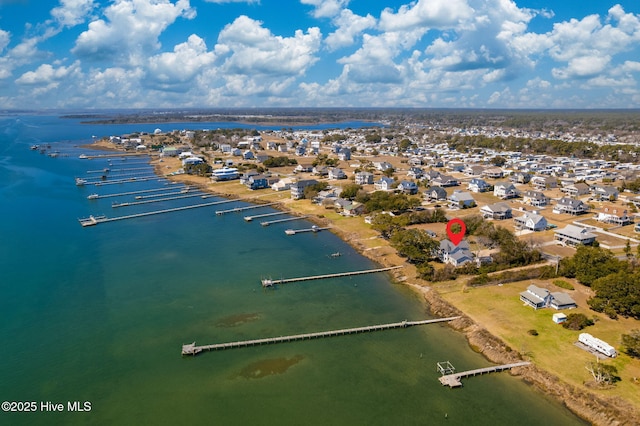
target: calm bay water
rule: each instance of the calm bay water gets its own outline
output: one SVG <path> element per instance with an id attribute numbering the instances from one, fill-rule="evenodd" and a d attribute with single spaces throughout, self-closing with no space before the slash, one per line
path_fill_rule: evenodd
<path id="1" fill-rule="evenodd" d="M 0 117 L 0 347 L 0 400 L 63 403 L 66 412 L 0 413 L 0 424 L 185 424 L 189 422 L 222 425 L 388 425 L 450 424 L 455 425 L 583 425 L 566 409 L 505 373 L 466 379 L 462 389 L 450 390 L 439 385 L 435 362 L 449 360 L 460 370 L 488 366 L 486 359 L 470 350 L 464 337 L 439 324 L 351 336 L 207 353 L 192 358 L 179 355 L 182 343 L 206 344 L 427 318 L 419 297 L 380 274 L 293 284 L 263 291 L 259 279 L 311 275 L 377 267 L 329 232 L 285 236 L 286 223 L 266 227 L 244 222 L 240 214 L 216 216 L 214 210 L 244 205 L 239 203 L 83 227 L 76 220 L 94 213 L 115 216 L 192 204 L 198 201 L 180 200 L 112 210 L 112 198 L 87 201 L 89 193 L 107 194 L 162 187 L 168 183 L 162 180 L 83 188 L 74 186 L 73 178 L 108 166 L 106 160 L 79 160 L 78 155 L 89 151 L 76 147 L 94 136 L 160 129 L 168 125 L 89 126 L 49 116 Z M 29 145 L 49 143 L 63 155 L 55 159 L 30 150 Z M 67 412 L 67 401 L 91 402 L 91 412 Z M 140 160 L 114 161 L 110 168 L 141 167 Z M 224 123 L 200 123 L 198 128 L 222 127 Z M 178 122 L 170 128 L 196 128 Z M 339 251 L 344 255 L 334 259 L 329 254 Z M 353 122 L 342 127 L 360 127 Z"/>

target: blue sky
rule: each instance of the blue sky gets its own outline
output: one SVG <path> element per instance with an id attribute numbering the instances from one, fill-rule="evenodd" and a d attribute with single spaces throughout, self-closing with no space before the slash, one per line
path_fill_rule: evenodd
<path id="1" fill-rule="evenodd" d="M 0 0 L 0 108 L 172 108 L 195 107 L 422 107 L 480 108 L 640 108 L 640 1 L 636 0 L 412 0 Z"/>

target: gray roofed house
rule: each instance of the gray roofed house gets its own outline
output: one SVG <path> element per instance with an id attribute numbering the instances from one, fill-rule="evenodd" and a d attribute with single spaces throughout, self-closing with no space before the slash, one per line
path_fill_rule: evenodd
<path id="1" fill-rule="evenodd" d="M 529 285 L 526 291 L 520 293 L 520 300 L 527 304 L 535 309 L 539 309 L 548 306 L 551 296 L 550 292 L 546 289 L 538 287 L 534 285 Z"/>
<path id="2" fill-rule="evenodd" d="M 563 188 L 562 187 L 562 192 L 572 196 L 576 196 L 588 194 L 590 191 L 590 186 L 583 182 L 579 182 L 572 185 L 569 185 Z"/>
<path id="3" fill-rule="evenodd" d="M 532 206 L 539 207 L 545 206 L 549 203 L 549 199 L 543 192 L 537 191 L 527 190 L 523 195 L 523 202 Z"/>
<path id="4" fill-rule="evenodd" d="M 568 225 L 562 229 L 555 230 L 555 240 L 570 246 L 584 245 L 588 245 L 592 244 L 596 239 L 596 235 L 590 232 L 585 228 L 580 227 L 575 225 Z"/>
<path id="5" fill-rule="evenodd" d="M 511 207 L 507 204 L 502 202 L 498 202 L 490 205 L 483 206 L 480 210 L 480 212 L 485 219 L 495 219 L 500 220 L 510 218 L 512 217 L 512 211 Z"/>
<path id="6" fill-rule="evenodd" d="M 595 185 L 590 189 L 595 198 L 601 201 L 613 201 L 617 199 L 619 194 L 618 190 L 615 187 L 607 185 Z"/>
<path id="7" fill-rule="evenodd" d="M 440 174 L 439 176 L 430 180 L 431 185 L 434 186 L 448 187 L 449 186 L 458 186 L 459 184 L 458 180 L 455 178 L 451 176 L 445 175 Z"/>
<path id="8" fill-rule="evenodd" d="M 437 186 L 431 188 L 424 192 L 424 197 L 431 201 L 439 201 L 446 200 L 447 198 L 447 193 L 445 189 L 441 187 Z"/>
<path id="9" fill-rule="evenodd" d="M 372 173 L 368 172 L 357 172 L 355 175 L 355 183 L 361 185 L 369 184 L 373 184 L 374 180 L 374 176 Z"/>
<path id="10" fill-rule="evenodd" d="M 518 192 L 516 188 L 512 183 L 508 182 L 499 182 L 494 184 L 494 196 L 503 199 L 507 199 L 514 198 L 518 196 Z"/>
<path id="11" fill-rule="evenodd" d="M 588 211 L 588 206 L 586 205 L 580 200 L 575 199 L 567 197 L 563 197 L 559 200 L 558 200 L 553 210 L 554 213 L 567 213 L 573 215 L 577 215 L 585 213 Z"/>
<path id="12" fill-rule="evenodd" d="M 525 229 L 533 231 L 543 231 L 548 227 L 548 223 L 546 219 L 541 215 L 534 212 L 525 212 L 522 216 L 514 218 L 515 225 L 516 229 L 520 230 Z"/>
<path id="13" fill-rule="evenodd" d="M 556 310 L 577 308 L 577 304 L 569 295 L 563 292 L 552 292 L 551 295 L 550 306 Z"/>
<path id="14" fill-rule="evenodd" d="M 473 262 L 473 255 L 469 245 L 466 240 L 461 241 L 456 247 L 450 240 L 446 239 L 441 241 L 438 251 L 437 256 L 443 263 L 447 263 L 457 267 L 469 262 Z"/>
<path id="15" fill-rule="evenodd" d="M 300 199 L 304 198 L 304 189 L 309 186 L 314 185 L 318 183 L 318 181 L 313 179 L 306 180 L 301 180 L 297 182 L 291 184 L 290 188 L 291 194 L 291 198 L 296 199 Z"/>
<path id="16" fill-rule="evenodd" d="M 489 190 L 490 186 L 486 181 L 480 178 L 472 178 L 469 183 L 468 186 L 468 190 L 476 193 L 485 192 Z"/>
<path id="17" fill-rule="evenodd" d="M 460 190 L 456 190 L 447 198 L 450 208 L 468 208 L 472 207 L 476 205 L 475 201 L 472 196 L 469 192 L 464 192 Z"/>

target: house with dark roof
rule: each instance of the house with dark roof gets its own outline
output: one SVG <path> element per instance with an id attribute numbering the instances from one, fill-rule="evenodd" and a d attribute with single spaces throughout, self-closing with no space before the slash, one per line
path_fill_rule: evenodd
<path id="1" fill-rule="evenodd" d="M 293 199 L 304 199 L 304 189 L 309 186 L 314 185 L 318 183 L 318 181 L 313 179 L 309 179 L 305 180 L 302 180 L 292 183 L 290 187 L 291 197 Z"/>
<path id="2" fill-rule="evenodd" d="M 543 190 L 555 188 L 557 187 L 557 178 L 550 176 L 533 176 L 530 181 L 533 187 L 538 190 Z"/>
<path id="3" fill-rule="evenodd" d="M 559 242 L 569 246 L 590 245 L 596 240 L 596 235 L 590 232 L 585 228 L 573 225 L 568 225 L 564 228 L 555 230 L 555 234 L 554 239 Z"/>
<path id="4" fill-rule="evenodd" d="M 588 206 L 581 201 L 573 198 L 566 197 L 562 197 L 556 204 L 553 209 L 553 212 L 557 214 L 564 213 L 574 215 L 584 214 L 589 210 Z"/>
<path id="5" fill-rule="evenodd" d="M 430 182 L 432 186 L 439 186 L 444 187 L 456 186 L 460 185 L 457 179 L 451 176 L 440 174 L 439 176 L 431 180 Z"/>
<path id="6" fill-rule="evenodd" d="M 520 293 L 520 300 L 537 310 L 542 308 L 551 307 L 557 310 L 576 308 L 577 306 L 576 302 L 567 294 L 563 292 L 550 292 L 549 290 L 532 285 L 529 285 L 526 291 Z"/>
<path id="7" fill-rule="evenodd" d="M 429 189 L 424 192 L 424 197 L 430 201 L 442 201 L 447 199 L 447 193 L 445 189 L 441 187 L 437 186 L 436 186 Z"/>
<path id="8" fill-rule="evenodd" d="M 382 176 L 379 180 L 378 180 L 374 182 L 374 188 L 377 190 L 387 191 L 391 190 L 394 183 L 394 179 Z"/>
<path id="9" fill-rule="evenodd" d="M 540 207 L 545 206 L 549 203 L 549 198 L 542 192 L 538 191 L 526 190 L 523 195 L 523 203 L 536 207 Z"/>
<path id="10" fill-rule="evenodd" d="M 561 189 L 561 191 L 570 196 L 577 196 L 589 194 L 590 186 L 583 182 L 580 182 L 567 186 Z"/>
<path id="11" fill-rule="evenodd" d="M 410 195 L 415 194 L 418 192 L 418 187 L 416 183 L 411 181 L 402 181 L 398 184 L 397 189 L 402 192 Z"/>

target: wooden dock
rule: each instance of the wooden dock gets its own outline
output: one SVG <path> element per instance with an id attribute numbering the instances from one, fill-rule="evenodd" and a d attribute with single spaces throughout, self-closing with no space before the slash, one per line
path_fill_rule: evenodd
<path id="1" fill-rule="evenodd" d="M 405 321 L 361 327 L 326 331 L 286 336 L 275 337 L 259 339 L 216 344 L 197 346 L 195 342 L 182 345 L 182 355 L 196 355 L 204 351 L 220 350 L 245 347 L 296 341 L 338 336 L 399 328 L 405 328 L 413 326 L 452 321 L 461 317 L 457 316 L 456 317 L 442 318 L 417 321 Z"/>
<path id="2" fill-rule="evenodd" d="M 442 375 L 439 379 L 440 383 L 444 386 L 448 386 L 452 388 L 461 387 L 462 385 L 461 379 L 467 377 L 479 375 L 488 373 L 504 371 L 513 368 L 530 365 L 530 362 L 519 362 L 517 363 L 507 364 L 471 370 L 455 373 Z M 447 361 L 448 366 L 452 365 L 448 362 Z"/>
<path id="3" fill-rule="evenodd" d="M 394 266 L 392 267 L 380 268 L 376 269 L 364 270 L 348 272 L 328 274 L 293 278 L 285 279 L 274 280 L 270 279 L 262 279 L 262 287 L 271 287 L 277 284 L 283 284 L 302 281 L 306 281 L 324 279 L 335 278 L 359 275 L 382 272 L 388 271 L 404 267 L 402 266 Z"/>
<path id="4" fill-rule="evenodd" d="M 166 191 L 169 189 L 165 188 L 154 188 L 156 189 L 152 189 L 133 191 L 112 194 L 96 195 L 98 196 L 91 198 L 94 199 L 112 198 L 115 197 L 133 195 L 149 193 L 162 191 Z"/>
<path id="5" fill-rule="evenodd" d="M 236 200 L 224 200 L 222 201 L 218 201 L 193 205 L 173 208 L 155 211 L 141 213 L 129 215 L 110 218 L 103 216 L 90 216 L 87 218 L 79 219 L 79 221 L 83 227 L 88 226 L 93 226 L 102 223 L 111 222 L 142 217 L 155 215 L 186 210 L 205 207 L 227 203 L 235 201 Z"/>
<path id="6" fill-rule="evenodd" d="M 271 212 L 273 213 L 257 214 L 259 215 L 249 216 L 245 216 L 244 219 L 245 221 L 249 222 L 255 219 L 261 218 L 288 214 L 287 212 Z"/>
<path id="7" fill-rule="evenodd" d="M 114 202 L 112 205 L 112 208 L 116 208 L 121 207 L 148 204 L 161 202 L 182 199 L 199 197 L 203 199 L 214 197 L 217 195 L 212 194 L 194 193 L 185 194 L 170 197 L 149 199 L 140 201 L 126 202 L 118 203 Z"/>
<path id="8" fill-rule="evenodd" d="M 280 202 L 273 202 L 271 203 L 261 204 L 234 208 L 232 209 L 215 211 L 216 215 L 223 215 L 229 213 L 241 212 L 247 210 L 255 209 L 274 205 L 280 204 Z M 235 200 L 238 201 L 243 201 L 241 200 Z"/>
<path id="9" fill-rule="evenodd" d="M 296 217 L 291 217 L 282 219 L 278 219 L 270 221 L 266 221 L 260 222 L 261 226 L 268 226 L 272 224 L 286 222 L 304 219 L 305 219 L 309 216 L 294 216 Z"/>
<path id="10" fill-rule="evenodd" d="M 329 227 L 319 227 L 315 225 L 310 228 L 300 229 L 289 229 L 285 230 L 285 234 L 290 235 L 295 235 L 299 233 L 313 232 L 314 233 L 330 229 Z"/>

